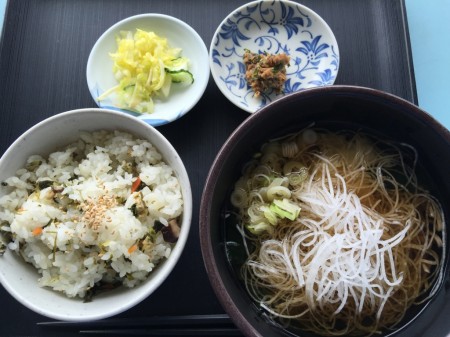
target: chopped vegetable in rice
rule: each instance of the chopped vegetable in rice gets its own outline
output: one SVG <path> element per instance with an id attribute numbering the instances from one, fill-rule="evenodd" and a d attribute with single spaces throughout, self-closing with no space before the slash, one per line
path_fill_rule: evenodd
<path id="1" fill-rule="evenodd" d="M 6 191 L 0 199 L 0 256 L 8 249 L 20 254 L 25 261 L 33 265 L 40 272 L 39 284 L 64 293 L 69 297 L 80 297 L 89 300 L 99 291 L 115 288 L 119 285 L 133 287 L 146 279 L 148 275 L 159 263 L 168 258 L 178 238 L 183 202 L 180 184 L 172 168 L 166 164 L 157 149 L 149 141 L 137 139 L 127 133 L 119 132 L 97 131 L 92 133 L 82 133 L 79 140 L 60 151 L 54 152 L 47 159 L 37 155 L 29 157 L 24 167 L 1 184 Z"/>

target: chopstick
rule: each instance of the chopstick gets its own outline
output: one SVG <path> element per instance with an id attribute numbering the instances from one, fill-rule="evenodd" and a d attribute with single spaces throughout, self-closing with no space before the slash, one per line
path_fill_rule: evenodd
<path id="1" fill-rule="evenodd" d="M 181 325 L 185 324 L 189 325 L 196 324 L 233 324 L 228 315 L 224 314 L 209 314 L 207 315 L 196 315 L 154 316 L 134 318 L 127 318 L 107 319 L 92 321 L 81 322 L 73 321 L 56 321 L 38 322 L 37 325 L 42 326 L 62 327 L 79 326 L 87 326 L 85 327 L 94 326 L 144 326 L 171 325 Z"/>
<path id="2" fill-rule="evenodd" d="M 41 322 L 37 323 L 38 326 L 56 329 L 61 328 L 69 328 L 79 330 L 80 334 L 131 335 L 171 336 L 242 336 L 242 334 L 234 325 L 228 315 L 224 314 L 215 314 L 211 315 L 189 315 L 167 316 L 157 316 L 134 318 L 128 318 L 108 319 L 93 321 L 82 322 L 62 321 L 55 321 Z"/>
<path id="3" fill-rule="evenodd" d="M 195 329 L 110 329 L 88 330 L 80 330 L 79 333 L 82 334 L 98 334 L 112 336 L 110 335 L 119 336 L 117 335 L 130 336 L 142 335 L 155 337 L 158 336 L 243 336 L 241 332 L 236 328 L 199 328 Z"/>

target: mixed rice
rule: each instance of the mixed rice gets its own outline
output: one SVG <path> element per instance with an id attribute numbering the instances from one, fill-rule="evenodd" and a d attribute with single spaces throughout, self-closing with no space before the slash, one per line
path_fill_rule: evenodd
<path id="1" fill-rule="evenodd" d="M 92 133 L 82 132 L 78 141 L 44 158 L 38 155 L 29 157 L 24 168 L 17 171 L 16 175 L 1 182 L 0 213 L 0 254 L 9 249 L 19 254 L 40 272 L 39 284 L 64 293 L 69 297 L 78 297 L 89 299 L 97 290 L 121 285 L 132 287 L 145 280 L 156 265 L 169 256 L 178 236 L 183 204 L 180 184 L 172 168 L 166 164 L 157 149 L 149 141 L 137 139 L 128 133 L 120 132 L 97 131 Z"/>

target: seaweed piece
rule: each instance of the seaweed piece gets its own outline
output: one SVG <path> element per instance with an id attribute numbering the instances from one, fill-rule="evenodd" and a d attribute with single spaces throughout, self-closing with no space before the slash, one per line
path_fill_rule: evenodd
<path id="1" fill-rule="evenodd" d="M 137 209 L 137 204 L 133 204 L 130 208 L 131 213 L 132 211 L 133 216 L 137 217 L 139 215 Z"/>
<path id="2" fill-rule="evenodd" d="M 43 180 L 38 182 L 37 181 L 37 185 L 40 190 L 42 190 L 49 187 L 53 185 L 53 181 L 51 180 Z"/>
<path id="3" fill-rule="evenodd" d="M 160 231 L 165 227 L 164 224 L 163 225 L 160 221 L 156 220 L 154 223 L 153 227 L 155 231 L 155 232 L 159 232 Z"/>
<path id="4" fill-rule="evenodd" d="M 116 280 L 112 282 L 99 281 L 92 287 L 90 287 L 87 291 L 83 302 L 86 303 L 93 301 L 93 297 L 103 292 L 109 291 L 117 288 L 122 285 L 122 281 Z"/>
<path id="5" fill-rule="evenodd" d="M 42 164 L 42 160 L 35 160 L 26 164 L 25 168 L 29 171 L 33 172 Z"/>
<path id="6" fill-rule="evenodd" d="M 5 221 L 3 221 L 0 225 L 0 256 L 1 256 L 6 252 L 7 248 L 7 244 L 13 241 L 13 234 L 9 231 L 2 229 L 4 226 L 8 227 L 10 226 L 9 222 Z"/>

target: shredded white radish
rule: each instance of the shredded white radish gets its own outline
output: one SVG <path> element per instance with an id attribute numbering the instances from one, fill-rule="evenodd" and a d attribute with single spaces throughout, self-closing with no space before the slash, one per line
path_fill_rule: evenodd
<path id="1" fill-rule="evenodd" d="M 414 170 L 417 160 L 417 152 L 410 145 L 400 144 L 402 150 L 412 152 L 412 160 L 406 157 L 397 145 L 372 139 L 360 133 L 340 134 L 316 130 L 304 130 L 300 134 L 278 139 L 263 146 L 261 157 L 248 164 L 244 174 L 236 185 L 236 191 L 243 188 L 249 197 L 244 203 L 240 196 L 237 201 L 241 222 L 238 228 L 249 256 L 242 268 L 242 275 L 249 294 L 269 314 L 298 327 L 324 335 L 371 334 L 393 326 L 401 320 L 409 307 L 433 295 L 443 275 L 444 246 L 445 240 L 443 211 L 438 201 L 418 185 Z M 276 219 L 281 215 L 271 212 L 270 204 L 274 201 L 285 197 L 302 208 L 296 220 Z M 300 184 L 290 185 L 286 175 L 300 168 L 307 168 L 308 173 Z M 264 223 L 267 230 L 249 235 L 244 229 L 253 223 Z"/>

